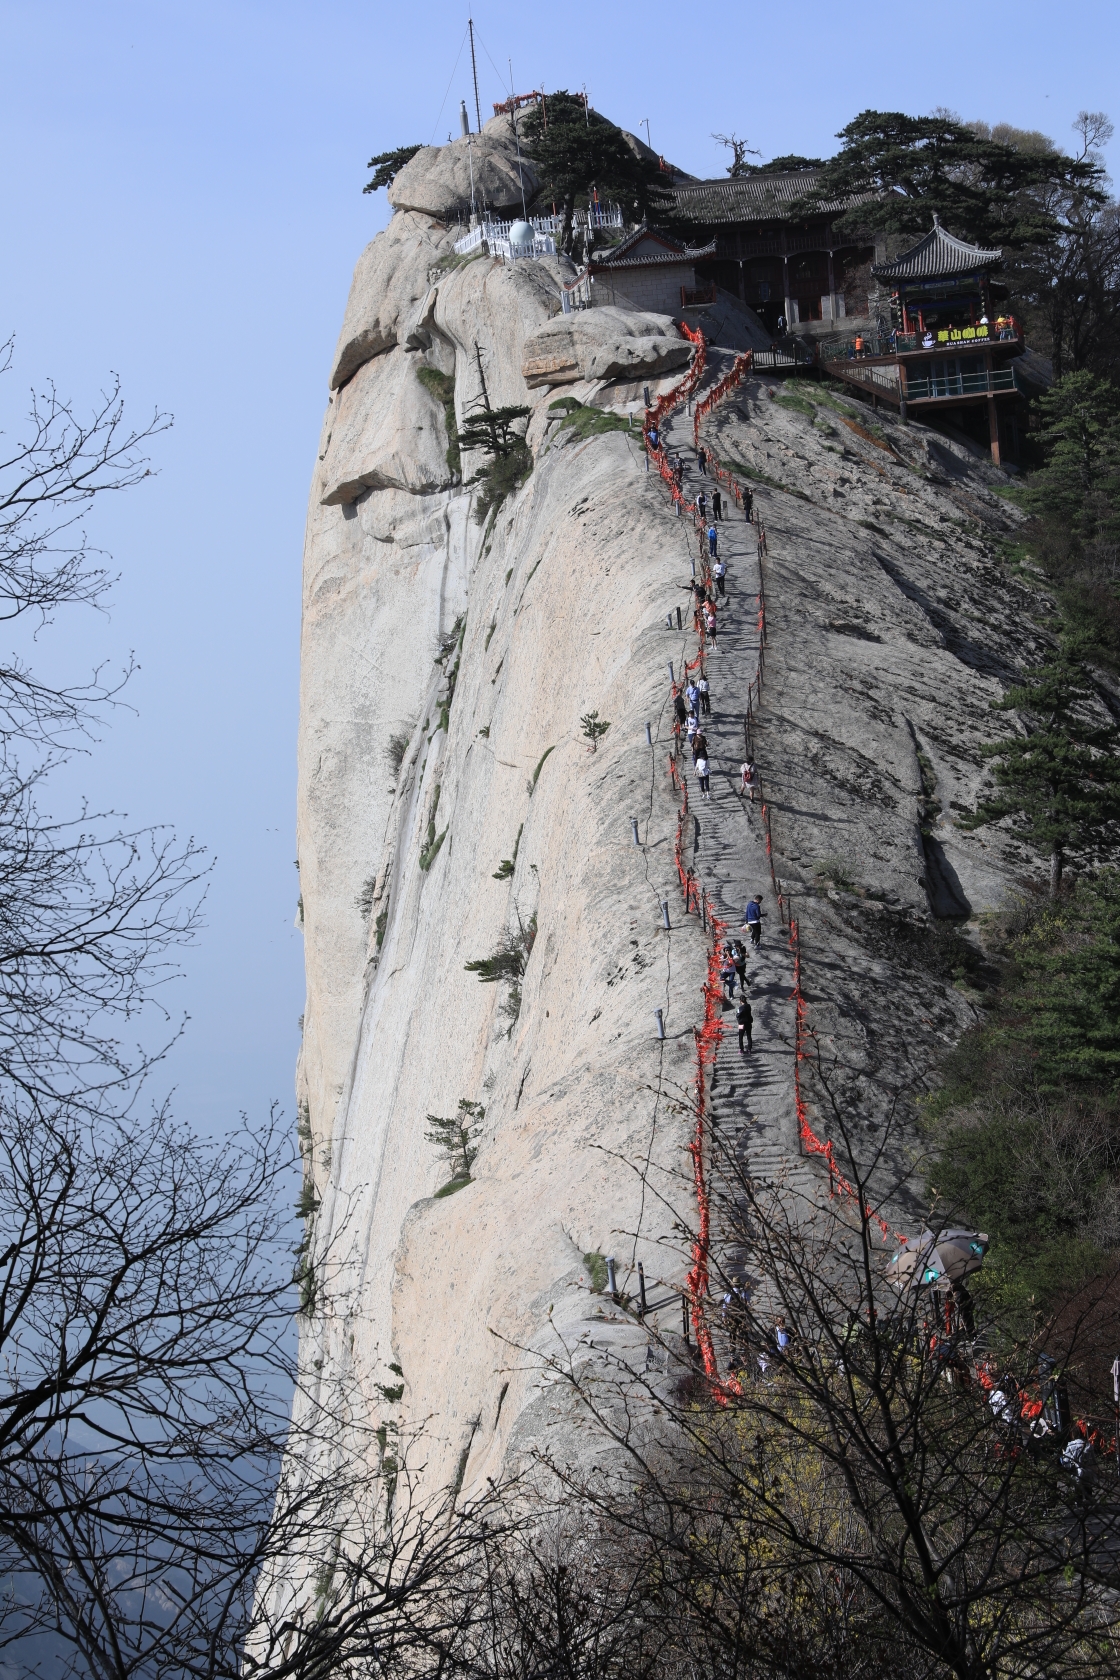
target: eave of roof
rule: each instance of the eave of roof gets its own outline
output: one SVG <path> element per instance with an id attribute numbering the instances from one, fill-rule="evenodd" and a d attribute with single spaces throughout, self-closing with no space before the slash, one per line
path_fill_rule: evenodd
<path id="1" fill-rule="evenodd" d="M 892 262 L 872 265 L 871 272 L 876 278 L 889 280 L 926 279 L 964 275 L 1002 266 L 1002 252 L 998 249 L 983 248 L 970 245 L 946 231 L 935 216 L 933 229 L 916 245 Z"/>
<path id="2" fill-rule="evenodd" d="M 804 170 L 688 183 L 671 188 L 674 215 L 677 220 L 708 223 L 729 223 L 792 218 L 791 205 L 815 189 L 820 179 L 820 171 Z M 813 208 L 811 214 L 835 214 L 874 199 L 877 195 L 871 192 L 828 201 Z"/>
<path id="3" fill-rule="evenodd" d="M 647 254 L 613 260 L 605 256 L 601 258 L 592 257 L 588 265 L 591 272 L 614 271 L 624 268 L 635 268 L 690 265 L 696 260 L 714 256 L 717 250 L 715 241 L 704 247 L 695 249 L 687 248 L 678 252 L 655 256 Z"/>
<path id="4" fill-rule="evenodd" d="M 659 229 L 643 225 L 627 236 L 616 246 L 598 256 L 592 256 L 589 265 L 592 270 L 653 266 L 687 263 L 716 254 L 716 242 L 712 241 L 702 247 L 690 247 Z M 647 252 L 631 255 L 637 245 L 650 240 L 663 248 L 660 254 Z"/>

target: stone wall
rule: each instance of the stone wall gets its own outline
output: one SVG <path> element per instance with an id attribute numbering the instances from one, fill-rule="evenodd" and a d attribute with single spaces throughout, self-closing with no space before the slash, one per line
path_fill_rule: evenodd
<path id="1" fill-rule="evenodd" d="M 627 304 L 637 308 L 671 315 L 679 312 L 681 305 L 681 288 L 696 289 L 695 269 L 691 263 L 656 265 L 649 268 L 620 269 L 612 274 L 598 273 L 593 278 L 595 302 Z"/>

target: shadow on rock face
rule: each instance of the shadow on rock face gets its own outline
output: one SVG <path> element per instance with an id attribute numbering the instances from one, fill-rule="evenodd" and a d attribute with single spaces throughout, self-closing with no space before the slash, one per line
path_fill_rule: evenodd
<path id="1" fill-rule="evenodd" d="M 948 859 L 940 842 L 935 837 L 923 834 L 922 841 L 925 860 L 924 883 L 932 914 L 939 919 L 967 919 L 972 914 L 972 906 L 964 891 L 956 871 Z"/>

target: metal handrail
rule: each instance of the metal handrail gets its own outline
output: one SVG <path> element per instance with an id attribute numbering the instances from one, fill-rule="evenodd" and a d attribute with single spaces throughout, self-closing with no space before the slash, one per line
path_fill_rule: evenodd
<path id="1" fill-rule="evenodd" d="M 972 395 L 987 394 L 1019 388 L 1013 367 L 968 373 L 920 378 L 910 377 L 907 381 L 907 401 L 937 400 Z"/>

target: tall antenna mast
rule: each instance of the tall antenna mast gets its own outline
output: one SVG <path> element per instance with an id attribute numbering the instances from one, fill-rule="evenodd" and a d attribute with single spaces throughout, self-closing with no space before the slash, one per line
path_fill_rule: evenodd
<path id="1" fill-rule="evenodd" d="M 525 190 L 516 113 L 517 106 L 512 69 L 512 62 L 509 58 L 511 97 L 511 120 L 515 137 L 519 178 L 523 207 L 523 218 L 528 221 Z"/>
<path id="2" fill-rule="evenodd" d="M 481 132 L 481 121 L 474 37 L 473 30 L 473 19 L 469 17 L 468 22 L 471 51 L 473 80 L 476 105 L 477 132 Z"/>

